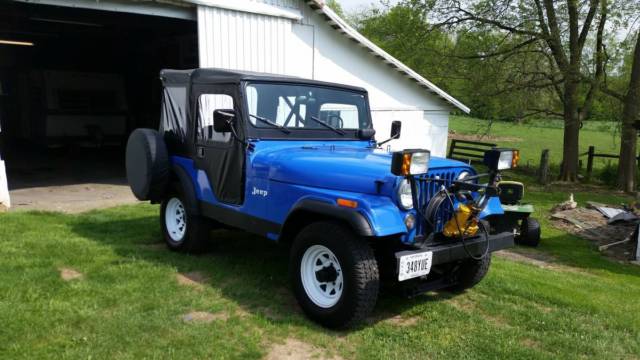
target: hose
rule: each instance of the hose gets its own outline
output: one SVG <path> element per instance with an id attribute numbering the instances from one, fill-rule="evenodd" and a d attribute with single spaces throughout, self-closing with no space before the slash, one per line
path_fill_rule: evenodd
<path id="1" fill-rule="evenodd" d="M 434 219 L 437 212 L 440 208 L 443 202 L 446 201 L 447 193 L 441 189 L 441 190 L 436 193 L 429 202 L 425 210 L 425 219 L 430 226 L 435 229 L 435 225 L 431 220 Z"/>

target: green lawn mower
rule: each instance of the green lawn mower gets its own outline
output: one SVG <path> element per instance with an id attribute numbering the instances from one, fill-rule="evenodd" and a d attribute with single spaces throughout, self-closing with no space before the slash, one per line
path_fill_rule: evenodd
<path id="1" fill-rule="evenodd" d="M 539 222 L 530 215 L 534 212 L 533 204 L 521 203 L 524 193 L 524 187 L 523 183 L 514 181 L 501 181 L 498 185 L 500 192 L 500 199 L 504 212 L 505 227 L 515 232 L 515 242 L 520 245 L 533 247 L 537 247 L 540 241 L 541 235 L 541 230 Z"/>

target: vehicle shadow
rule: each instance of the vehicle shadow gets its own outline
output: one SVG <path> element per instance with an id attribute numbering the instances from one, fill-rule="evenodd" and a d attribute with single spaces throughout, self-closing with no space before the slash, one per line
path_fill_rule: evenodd
<path id="1" fill-rule="evenodd" d="M 168 251 L 162 242 L 157 216 L 147 216 L 135 218 L 117 219 L 90 213 L 85 213 L 72 222 L 72 230 L 77 234 L 89 240 L 108 246 L 125 261 L 144 261 L 176 269 L 178 273 L 189 274 L 197 273 L 197 277 L 204 278 L 202 285 L 213 289 L 238 305 L 243 312 L 268 319 L 272 323 L 292 324 L 326 331 L 306 318 L 297 303 L 290 287 L 288 269 L 288 249 L 266 239 L 241 232 L 226 230 L 216 230 L 211 233 L 212 246 L 210 250 L 200 255 L 190 255 Z M 360 327 L 387 321 L 399 320 L 401 314 L 426 301 L 443 301 L 450 297 L 449 293 L 428 294 L 408 299 L 386 288 L 381 292 L 378 304 L 373 313 Z M 340 336 L 346 332 L 325 331 L 329 334 Z M 176 281 L 176 278 L 168 277 L 166 281 Z"/>

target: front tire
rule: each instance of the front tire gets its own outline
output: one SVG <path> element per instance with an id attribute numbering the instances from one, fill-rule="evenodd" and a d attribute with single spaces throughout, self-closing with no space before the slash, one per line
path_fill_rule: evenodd
<path id="1" fill-rule="evenodd" d="M 322 325 L 331 328 L 343 328 L 351 326 L 361 321 L 371 313 L 377 300 L 379 289 L 379 276 L 378 267 L 373 251 L 367 242 L 353 233 L 350 229 L 337 223 L 329 222 L 319 222 L 307 226 L 296 237 L 291 252 L 291 271 L 294 293 L 301 307 L 307 316 Z"/>
<path id="2" fill-rule="evenodd" d="M 208 242 L 209 232 L 211 228 L 208 220 L 192 212 L 187 204 L 183 195 L 179 192 L 173 192 L 166 197 L 161 206 L 160 215 L 160 219 L 162 230 L 166 244 L 170 250 L 191 253 L 199 253 L 206 249 Z"/>
<path id="3" fill-rule="evenodd" d="M 460 292 L 473 287 L 476 285 L 485 277 L 489 270 L 491 262 L 491 255 L 489 252 L 484 258 L 477 260 L 470 258 L 463 261 L 454 273 L 456 284 L 450 288 L 451 291 L 456 292 Z"/>

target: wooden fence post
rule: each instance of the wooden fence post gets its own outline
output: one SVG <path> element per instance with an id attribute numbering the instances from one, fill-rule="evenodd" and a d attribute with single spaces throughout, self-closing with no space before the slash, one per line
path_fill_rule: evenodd
<path id="1" fill-rule="evenodd" d="M 448 158 L 452 159 L 454 148 L 455 150 L 456 139 L 452 139 L 451 142 L 449 150 Z"/>
<path id="2" fill-rule="evenodd" d="M 586 175 L 587 180 L 590 180 L 591 178 L 592 173 L 593 169 L 593 162 L 595 151 L 595 147 L 593 146 L 589 146 L 588 154 L 587 167 L 587 177 Z"/>
<path id="3" fill-rule="evenodd" d="M 545 185 L 547 184 L 549 176 L 549 149 L 544 149 L 541 154 L 540 165 L 538 173 L 538 180 L 540 184 Z"/>

